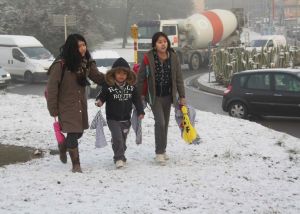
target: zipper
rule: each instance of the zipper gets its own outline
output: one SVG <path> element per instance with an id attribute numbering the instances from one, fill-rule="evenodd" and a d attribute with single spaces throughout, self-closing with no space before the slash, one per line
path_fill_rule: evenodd
<path id="1" fill-rule="evenodd" d="M 121 91 L 121 100 L 122 98 L 121 105 L 121 111 L 122 109 L 121 114 L 123 112 L 124 108 L 124 99 L 123 101 L 124 97 L 123 99 L 124 92 L 126 85 L 126 84 L 121 88 L 120 86 L 119 88 Z M 123 117 L 120 118 L 123 119 Z"/>

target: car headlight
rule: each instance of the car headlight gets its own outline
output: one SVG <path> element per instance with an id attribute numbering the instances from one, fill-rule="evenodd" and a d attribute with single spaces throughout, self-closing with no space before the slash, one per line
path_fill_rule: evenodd
<path id="1" fill-rule="evenodd" d="M 34 68 L 35 72 L 45 72 L 45 70 L 43 66 L 39 64 L 34 64 Z"/>

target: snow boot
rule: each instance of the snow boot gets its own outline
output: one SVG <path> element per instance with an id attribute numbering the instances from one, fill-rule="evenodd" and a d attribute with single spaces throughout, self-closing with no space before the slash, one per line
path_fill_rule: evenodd
<path id="1" fill-rule="evenodd" d="M 59 154 L 61 162 L 65 164 L 66 162 L 67 164 L 67 153 L 66 155 L 67 150 L 66 143 L 64 142 L 60 144 L 58 144 Z"/>
<path id="2" fill-rule="evenodd" d="M 79 172 L 77 173 L 82 173 L 82 171 L 80 165 L 79 154 L 78 147 L 76 148 L 68 149 L 69 153 L 72 163 L 72 172 L 74 173 Z"/>

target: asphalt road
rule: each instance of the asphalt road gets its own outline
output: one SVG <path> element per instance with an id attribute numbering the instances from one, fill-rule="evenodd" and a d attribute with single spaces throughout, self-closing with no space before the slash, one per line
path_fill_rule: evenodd
<path id="1" fill-rule="evenodd" d="M 204 68 L 203 70 L 197 71 L 192 71 L 184 70 L 183 75 L 185 79 L 186 85 L 186 94 L 188 103 L 193 106 L 197 109 L 204 111 L 211 112 L 218 114 L 229 115 L 221 110 L 222 96 L 216 95 L 201 91 L 193 87 L 192 84 L 194 80 L 189 77 L 205 72 Z M 287 133 L 300 139 L 300 119 L 274 118 L 269 117 L 267 118 L 259 119 L 255 119 L 254 123 L 255 122 L 259 123 L 265 126 L 273 129 L 278 131 Z M 8 92 L 23 95 L 29 94 L 43 96 L 44 90 L 46 83 L 37 83 L 30 85 L 25 84 L 21 82 L 17 82 L 9 86 L 7 90 Z"/>

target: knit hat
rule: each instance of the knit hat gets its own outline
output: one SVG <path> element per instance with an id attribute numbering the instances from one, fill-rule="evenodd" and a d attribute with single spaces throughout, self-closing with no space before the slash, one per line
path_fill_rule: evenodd
<path id="1" fill-rule="evenodd" d="M 112 68 L 112 69 L 115 68 L 120 67 L 125 68 L 130 70 L 130 67 L 128 63 L 124 58 L 121 57 L 119 58 L 113 63 Z"/>

